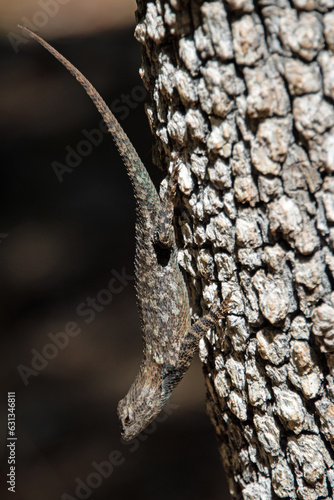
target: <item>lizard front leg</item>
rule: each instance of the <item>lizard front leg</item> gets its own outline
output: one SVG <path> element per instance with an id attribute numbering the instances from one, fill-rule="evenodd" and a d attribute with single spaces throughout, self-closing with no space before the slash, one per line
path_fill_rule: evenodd
<path id="1" fill-rule="evenodd" d="M 221 305 L 214 304 L 208 313 L 204 316 L 198 319 L 191 327 L 183 339 L 180 346 L 179 363 L 180 367 L 184 366 L 188 367 L 193 357 L 199 346 L 199 342 L 207 333 L 209 329 L 215 327 L 220 319 L 224 319 L 231 308 L 230 300 L 231 294 L 230 292 Z"/>
<path id="2" fill-rule="evenodd" d="M 151 360 L 145 360 L 134 383 L 125 398 L 119 402 L 118 411 L 122 429 L 122 435 L 125 440 L 131 439 L 137 436 L 158 414 L 172 393 L 174 389 L 182 379 L 190 365 L 194 355 L 198 348 L 200 339 L 207 333 L 208 329 L 215 326 L 218 320 L 224 318 L 230 309 L 228 303 L 229 295 L 222 305 L 214 305 L 211 309 L 208 314 L 201 318 L 189 328 L 180 343 L 177 358 L 173 364 L 169 363 L 155 363 Z M 171 346 L 172 351 L 176 346 Z"/>

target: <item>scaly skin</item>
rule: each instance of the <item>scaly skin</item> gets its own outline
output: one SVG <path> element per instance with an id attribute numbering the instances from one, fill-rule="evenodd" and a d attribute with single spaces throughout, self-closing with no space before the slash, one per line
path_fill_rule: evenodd
<path id="1" fill-rule="evenodd" d="M 40 37 L 25 27 L 19 26 L 23 31 L 36 40 L 61 62 L 83 87 L 100 113 L 110 132 L 125 165 L 132 184 L 136 201 L 136 245 L 135 268 L 137 300 L 141 323 L 143 342 L 143 359 L 137 376 L 128 393 L 118 404 L 118 412 L 123 438 L 127 440 L 134 438 L 155 418 L 190 365 L 200 339 L 226 311 L 225 305 L 222 311 L 217 305 L 203 318 L 190 328 L 190 321 L 188 296 L 184 280 L 178 265 L 174 230 L 172 224 L 172 199 L 174 191 L 170 184 L 165 201 L 161 201 L 146 169 L 124 131 L 111 111 L 93 86 L 71 63 Z"/>

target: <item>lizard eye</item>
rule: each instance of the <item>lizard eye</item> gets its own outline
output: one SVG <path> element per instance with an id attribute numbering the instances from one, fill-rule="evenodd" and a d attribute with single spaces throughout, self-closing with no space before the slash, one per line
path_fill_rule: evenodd
<path id="1" fill-rule="evenodd" d="M 132 424 L 134 419 L 133 411 L 129 408 L 127 408 L 126 411 L 126 413 L 124 417 L 123 421 L 126 426 L 128 426 Z"/>

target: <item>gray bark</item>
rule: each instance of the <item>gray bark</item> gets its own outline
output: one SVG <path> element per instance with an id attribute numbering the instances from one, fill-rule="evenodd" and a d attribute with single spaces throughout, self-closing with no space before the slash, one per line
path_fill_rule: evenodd
<path id="1" fill-rule="evenodd" d="M 179 197 L 176 204 L 175 224 L 179 233 L 180 263 L 186 274 L 194 319 L 205 313 L 219 296 L 223 300 L 232 290 L 235 307 L 224 322 L 200 342 L 200 353 L 207 385 L 207 409 L 216 430 L 222 460 L 233 497 L 246 499 L 299 498 L 304 500 L 331 499 L 334 494 L 334 298 L 333 289 L 334 204 L 334 0 L 280 0 L 276 2 L 243 0 L 208 1 L 194 0 L 138 0 L 137 38 L 143 45 L 142 77 L 151 95 L 147 113 L 155 139 L 154 160 L 162 169 L 171 171 L 173 154 L 177 155 Z"/>

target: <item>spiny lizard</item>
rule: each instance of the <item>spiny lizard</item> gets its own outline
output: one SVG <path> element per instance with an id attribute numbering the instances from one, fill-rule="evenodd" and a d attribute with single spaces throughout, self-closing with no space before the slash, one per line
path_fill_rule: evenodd
<path id="1" fill-rule="evenodd" d="M 137 299 L 143 339 L 143 359 L 137 376 L 128 393 L 118 404 L 118 413 L 123 438 L 129 440 L 137 436 L 157 415 L 187 370 L 198 347 L 199 341 L 216 322 L 225 315 L 229 308 L 226 306 L 227 298 L 221 307 L 214 305 L 208 314 L 191 326 L 190 319 L 188 295 L 183 276 L 178 264 L 178 253 L 173 225 L 173 199 L 175 191 L 175 183 L 171 178 L 164 199 L 160 199 L 146 169 L 130 141 L 115 117 L 97 91 L 90 83 L 71 63 L 40 37 L 25 27 L 19 26 L 23 31 L 36 40 L 61 62 L 83 87 L 99 111 L 111 134 L 124 163 L 132 184 L 136 201 L 136 245 L 135 268 Z"/>

